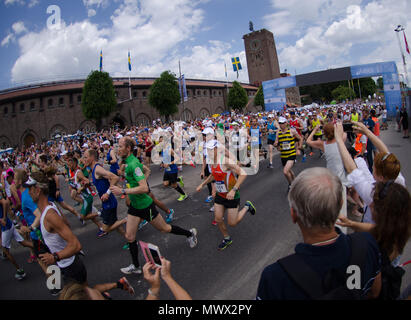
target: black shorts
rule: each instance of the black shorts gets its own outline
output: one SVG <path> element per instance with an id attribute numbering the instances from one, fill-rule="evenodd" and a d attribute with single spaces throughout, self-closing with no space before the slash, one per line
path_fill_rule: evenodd
<path id="1" fill-rule="evenodd" d="M 231 200 L 228 200 L 222 197 L 217 194 L 214 200 L 214 203 L 222 205 L 226 208 L 239 208 L 240 198 Z"/>
<path id="2" fill-rule="evenodd" d="M 149 222 L 153 221 L 157 216 L 159 214 L 153 201 L 152 204 L 148 207 L 144 209 L 137 209 L 131 206 L 130 206 L 128 210 L 128 214 L 134 216 L 138 217 Z"/>
<path id="3" fill-rule="evenodd" d="M 206 164 L 204 172 L 205 177 L 209 177 L 211 174 L 209 170 L 209 165 Z"/>
<path id="4" fill-rule="evenodd" d="M 296 156 L 294 155 L 295 156 L 291 156 L 287 158 L 281 158 L 281 160 L 283 167 L 284 167 L 289 160 L 293 161 L 296 160 Z"/>
<path id="5" fill-rule="evenodd" d="M 114 224 L 118 219 L 117 218 L 117 208 L 112 208 L 110 209 L 103 209 L 100 216 L 104 225 L 110 226 Z"/>
<path id="6" fill-rule="evenodd" d="M 276 140 L 267 139 L 267 144 L 270 145 L 274 145 L 275 141 Z"/>
<path id="7" fill-rule="evenodd" d="M 174 173 L 164 172 L 163 181 L 168 181 L 171 183 L 169 184 L 173 184 L 177 183 L 178 175 L 178 173 Z"/>
<path id="8" fill-rule="evenodd" d="M 146 157 L 150 157 L 151 159 L 151 151 L 152 150 L 148 151 L 145 152 L 146 156 Z"/>
<path id="9" fill-rule="evenodd" d="M 33 247 L 33 251 L 36 257 L 39 258 L 39 255 L 42 254 L 46 253 L 50 253 L 50 251 L 48 247 L 40 240 L 36 240 L 32 239 Z"/>
<path id="10" fill-rule="evenodd" d="M 71 265 L 65 268 L 60 268 L 63 276 L 64 283 L 74 282 L 79 283 L 81 284 L 86 282 L 87 280 L 87 271 L 81 259 L 78 255 L 77 256 L 76 254 L 75 259 Z"/>

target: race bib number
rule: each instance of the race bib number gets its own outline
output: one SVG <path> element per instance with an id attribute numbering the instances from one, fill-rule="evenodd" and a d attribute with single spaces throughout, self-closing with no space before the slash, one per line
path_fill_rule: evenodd
<path id="1" fill-rule="evenodd" d="M 216 187 L 217 192 L 220 193 L 227 193 L 227 190 L 225 185 L 223 181 L 216 181 L 215 185 Z"/>
<path id="2" fill-rule="evenodd" d="M 282 150 L 290 150 L 291 148 L 291 144 L 289 143 L 283 143 L 282 146 Z"/>

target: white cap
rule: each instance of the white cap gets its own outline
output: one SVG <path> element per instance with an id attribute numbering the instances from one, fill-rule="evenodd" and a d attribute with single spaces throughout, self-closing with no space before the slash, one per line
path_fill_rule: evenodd
<path id="1" fill-rule="evenodd" d="M 106 140 L 101 144 L 104 145 L 109 145 L 110 146 L 111 145 L 109 141 L 107 140 Z"/>
<path id="2" fill-rule="evenodd" d="M 269 118 L 273 118 L 275 116 L 273 114 L 269 114 L 268 117 Z"/>
<path id="3" fill-rule="evenodd" d="M 205 128 L 202 132 L 202 134 L 214 134 L 214 129 L 210 128 L 212 127 L 209 127 Z"/>
<path id="4" fill-rule="evenodd" d="M 287 119 L 283 117 L 279 117 L 279 118 L 278 122 L 281 123 L 286 123 L 287 121 Z"/>

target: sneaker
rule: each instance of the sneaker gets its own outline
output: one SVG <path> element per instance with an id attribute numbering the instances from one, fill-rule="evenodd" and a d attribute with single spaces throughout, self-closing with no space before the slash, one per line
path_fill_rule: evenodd
<path id="1" fill-rule="evenodd" d="M 174 210 L 172 209 L 170 209 L 168 214 L 166 216 L 166 223 L 171 223 L 173 220 Z"/>
<path id="2" fill-rule="evenodd" d="M 79 221 L 80 221 L 83 226 L 85 225 L 85 221 L 82 216 L 78 216 Z"/>
<path id="3" fill-rule="evenodd" d="M 144 226 L 148 224 L 149 223 L 145 220 L 143 220 L 139 225 L 138 230 L 141 230 Z"/>
<path id="4" fill-rule="evenodd" d="M 22 280 L 26 275 L 23 269 L 19 269 L 16 271 L 15 278 L 18 280 Z"/>
<path id="5" fill-rule="evenodd" d="M 213 198 L 211 195 L 207 197 L 205 201 L 207 203 L 208 203 L 212 202 Z"/>
<path id="6" fill-rule="evenodd" d="M 209 210 L 210 212 L 214 212 L 215 210 L 213 205 Z"/>
<path id="7" fill-rule="evenodd" d="M 212 222 L 213 227 L 214 226 L 218 225 L 217 224 L 217 223 L 214 219 Z"/>
<path id="8" fill-rule="evenodd" d="M 27 263 L 32 264 L 30 263 L 37 262 L 37 259 L 35 255 L 30 255 L 29 260 L 28 258 Z"/>
<path id="9" fill-rule="evenodd" d="M 218 247 L 218 250 L 221 251 L 228 247 L 228 246 L 232 244 L 232 240 L 230 236 L 227 240 L 225 237 Z"/>
<path id="10" fill-rule="evenodd" d="M 181 195 L 177 200 L 177 201 L 181 201 L 180 202 L 185 200 L 188 196 L 186 193 L 185 195 Z"/>
<path id="11" fill-rule="evenodd" d="M 305 163 L 306 161 L 306 156 L 304 155 L 302 159 L 302 163 Z"/>
<path id="12" fill-rule="evenodd" d="M 102 237 L 108 234 L 108 233 L 103 230 L 100 229 L 97 234 L 98 237 Z"/>
<path id="13" fill-rule="evenodd" d="M 184 186 L 183 176 L 181 176 L 178 178 L 178 182 L 181 188 L 185 187 Z"/>
<path id="14" fill-rule="evenodd" d="M 197 246 L 197 241 L 198 243 L 197 236 L 197 230 L 196 228 L 192 228 L 193 229 L 190 229 L 191 234 L 192 232 L 192 236 L 187 238 L 188 241 L 191 248 L 193 248 Z"/>
<path id="15" fill-rule="evenodd" d="M 49 293 L 54 296 L 58 296 L 62 290 L 63 289 L 52 289 L 48 291 L 50 292 Z"/>
<path id="16" fill-rule="evenodd" d="M 263 153 L 264 151 L 264 159 L 267 159 L 268 151 L 264 149 Z"/>
<path id="17" fill-rule="evenodd" d="M 309 156 L 313 156 L 313 152 L 311 152 L 310 151 Z"/>
<path id="18" fill-rule="evenodd" d="M 82 250 L 81 250 L 77 253 L 80 255 L 84 257 L 85 257 L 85 252 Z"/>
<path id="19" fill-rule="evenodd" d="M 125 274 L 142 274 L 142 270 L 141 267 L 136 268 L 133 263 L 127 267 L 123 268 L 122 268 L 119 270 Z"/>
<path id="20" fill-rule="evenodd" d="M 123 288 L 122 289 L 129 292 L 132 295 L 134 295 L 135 292 L 134 289 L 130 284 L 126 277 L 122 277 L 118 282 L 122 284 L 123 286 Z"/>
<path id="21" fill-rule="evenodd" d="M 128 250 L 129 248 L 129 243 L 127 243 L 121 248 L 124 250 Z"/>
<path id="22" fill-rule="evenodd" d="M 273 167 L 272 163 L 271 163 L 266 167 L 272 169 Z"/>
<path id="23" fill-rule="evenodd" d="M 247 201 L 245 204 L 246 207 L 247 205 L 249 212 L 252 214 L 250 215 L 254 215 L 256 214 L 256 210 L 254 206 L 251 202 L 252 201 Z"/>

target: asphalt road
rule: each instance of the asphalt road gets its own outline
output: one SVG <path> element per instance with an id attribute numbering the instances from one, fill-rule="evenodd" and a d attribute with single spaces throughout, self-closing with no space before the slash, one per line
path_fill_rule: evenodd
<path id="1" fill-rule="evenodd" d="M 173 224 L 189 229 L 196 226 L 198 233 L 198 246 L 191 250 L 185 237 L 168 234 L 162 234 L 149 225 L 145 226 L 137 235 L 138 240 L 154 243 L 160 248 L 161 254 L 171 261 L 172 275 L 196 300 L 210 300 L 255 299 L 259 278 L 264 267 L 293 252 L 295 245 L 302 240 L 298 227 L 291 222 L 287 198 L 287 182 L 282 173 L 282 167 L 278 154 L 274 158 L 274 169 L 267 169 L 267 160 L 260 161 L 260 169 L 257 175 L 247 177 L 241 189 L 241 207 L 248 200 L 252 201 L 258 210 L 255 216 L 247 215 L 241 223 L 234 228 L 229 228 L 234 244 L 220 253 L 217 249 L 222 237 L 217 227 L 212 225 L 213 215 L 209 211 L 210 205 L 204 202 L 208 194 L 205 187 L 201 193 L 196 193 L 195 189 L 200 182 L 200 168 L 185 166 L 182 173 L 189 198 L 182 202 L 176 201 L 178 194 L 173 190 L 164 188 L 161 183 L 163 172 L 153 165 L 149 183 L 154 194 L 176 212 Z M 118 233 L 114 232 L 102 238 L 96 238 L 97 228 L 93 223 L 89 222 L 83 227 L 71 213 L 65 212 L 74 232 L 78 237 L 86 254 L 83 260 L 87 268 L 89 285 L 116 281 L 124 275 L 119 270 L 132 262 L 128 251 L 121 248 L 126 242 Z M 13 242 L 12 253 L 28 275 L 23 281 L 14 280 L 15 268 L 7 261 L 0 260 L 0 299 L 29 299 L 54 300 L 58 298 L 50 295 L 46 287 L 46 280 L 40 268 L 36 263 L 30 264 L 26 262 L 29 255 L 28 250 Z M 411 178 L 411 164 L 408 160 L 411 153 L 411 142 L 401 138 L 402 134 L 395 132 L 391 123 L 389 131 L 382 131 L 382 138 L 387 144 L 390 150 L 401 159 L 402 172 L 408 182 Z M 142 275 L 132 275 L 127 277 L 136 290 L 136 296 L 131 296 L 120 290 L 114 290 L 110 292 L 113 299 L 145 299 L 148 287 Z M 318 151 L 303 164 L 300 156 L 294 168 L 296 174 L 309 167 L 325 166 L 325 161 L 320 159 Z M 172 294 L 163 282 L 160 299 L 173 299 Z M 119 199 L 118 218 L 126 216 L 126 207 L 124 201 Z M 411 260 L 411 247 L 409 241 L 401 261 Z M 63 183 L 63 198 L 70 204 L 74 204 L 67 192 L 67 186 Z M 403 286 L 411 283 L 411 272 L 409 267 L 404 277 Z M 101 204 L 96 196 L 95 205 L 101 208 Z M 144 261 L 140 253 L 140 263 Z"/>

